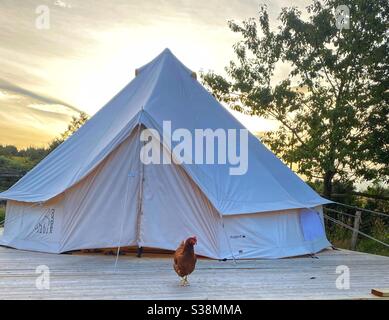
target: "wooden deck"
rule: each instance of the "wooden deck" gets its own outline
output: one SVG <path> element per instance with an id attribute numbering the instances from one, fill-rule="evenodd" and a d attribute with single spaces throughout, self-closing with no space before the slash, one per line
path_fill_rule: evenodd
<path id="1" fill-rule="evenodd" d="M 233 261 L 218 261 L 201 258 L 194 273 L 189 279 L 191 285 L 187 287 L 180 287 L 178 278 L 172 268 L 171 256 L 147 254 L 140 259 L 133 256 L 120 256 L 115 273 L 115 256 L 107 256 L 99 254 L 70 255 L 66 254 L 60 255 L 30 252 L 0 247 L 0 299 L 324 299 L 375 298 L 370 293 L 372 288 L 389 287 L 389 258 L 348 251 L 325 251 L 317 255 L 318 259 L 306 257 L 272 260 L 239 260 L 235 265 Z M 37 276 L 35 270 L 38 265 L 47 265 L 50 269 L 50 290 L 38 290 L 35 284 Z M 350 270 L 350 290 L 338 290 L 334 284 L 338 275 L 335 268 L 340 265 L 347 265 Z"/>

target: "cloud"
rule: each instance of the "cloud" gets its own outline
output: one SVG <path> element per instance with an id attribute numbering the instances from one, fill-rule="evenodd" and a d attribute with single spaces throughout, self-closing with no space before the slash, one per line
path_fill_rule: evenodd
<path id="1" fill-rule="evenodd" d="M 7 92 L 15 93 L 21 96 L 28 97 L 37 101 L 40 102 L 51 105 L 61 105 L 69 108 L 77 112 L 81 112 L 78 108 L 60 100 L 47 96 L 32 92 L 32 91 L 23 88 L 15 84 L 14 84 L 2 79 L 0 79 L 0 90 L 4 90 Z"/>
<path id="2" fill-rule="evenodd" d="M 54 3 L 55 6 L 58 6 L 64 8 L 71 8 L 74 7 L 70 4 L 64 1 L 58 0 L 56 0 Z"/>
<path id="3" fill-rule="evenodd" d="M 0 78 L 0 144 L 13 144 L 20 148 L 25 148 L 31 146 L 47 146 L 53 138 L 63 132 L 71 120 L 72 116 L 76 116 L 80 113 L 79 109 L 70 104 L 51 97 L 33 92 Z"/>
<path id="4" fill-rule="evenodd" d="M 18 90 L 9 91 L 2 87 L 0 94 L 0 144 L 13 144 L 20 148 L 24 148 L 30 146 L 47 146 L 52 139 L 64 131 L 71 120 L 72 116 L 77 116 L 79 112 L 60 104 L 50 104 L 49 101 L 55 102 L 55 99 L 48 99 L 36 94 L 25 94 L 26 92 Z"/>

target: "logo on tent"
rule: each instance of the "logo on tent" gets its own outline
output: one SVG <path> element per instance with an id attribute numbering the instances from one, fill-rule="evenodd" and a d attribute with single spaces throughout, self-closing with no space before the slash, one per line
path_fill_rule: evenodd
<path id="1" fill-rule="evenodd" d="M 233 239 L 245 238 L 247 236 L 243 235 L 231 235 L 230 238 Z"/>
<path id="2" fill-rule="evenodd" d="M 53 230 L 55 213 L 55 208 L 50 208 L 52 209 L 47 209 L 47 211 L 37 224 L 36 224 L 34 228 L 34 232 L 40 234 L 52 234 Z"/>

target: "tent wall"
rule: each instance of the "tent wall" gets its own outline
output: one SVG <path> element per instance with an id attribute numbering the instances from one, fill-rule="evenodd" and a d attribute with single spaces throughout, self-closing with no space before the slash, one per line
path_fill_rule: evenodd
<path id="1" fill-rule="evenodd" d="M 59 196 L 43 204 L 8 201 L 7 205 L 5 229 L 1 244 L 12 246 L 21 249 L 25 249 L 57 253 L 77 249 L 89 248 L 110 247 L 120 245 L 135 245 L 139 182 L 139 151 L 133 152 L 139 148 L 139 140 L 136 130 L 89 175 L 83 180 Z M 39 225 L 51 223 L 50 218 L 54 227 L 51 232 L 39 232 Z"/>
<path id="2" fill-rule="evenodd" d="M 6 217 L 3 236 L 0 240 L 0 244 L 11 246 L 20 249 L 41 251 L 48 252 L 59 252 L 61 239 L 63 218 L 64 218 L 63 203 L 63 197 L 60 196 L 43 204 L 37 203 L 26 203 L 14 201 L 7 201 L 6 212 Z"/>
<path id="3" fill-rule="evenodd" d="M 322 218 L 321 207 L 317 207 L 314 211 L 310 210 L 314 215 L 318 215 L 320 223 L 320 230 L 324 231 L 311 239 L 306 239 L 302 231 L 301 216 L 304 209 L 298 209 L 252 214 L 228 216 L 224 217 L 226 231 L 235 258 L 241 259 L 246 258 L 278 258 L 302 255 L 317 252 L 331 245 L 326 238 L 324 230 L 324 223 Z M 224 255 L 228 255 L 227 251 Z"/>

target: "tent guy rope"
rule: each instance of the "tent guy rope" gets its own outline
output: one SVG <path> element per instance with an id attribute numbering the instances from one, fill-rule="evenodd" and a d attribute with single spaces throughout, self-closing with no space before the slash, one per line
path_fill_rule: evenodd
<path id="1" fill-rule="evenodd" d="M 324 214 L 324 217 L 330 221 L 331 221 L 344 227 L 348 229 L 356 232 L 364 236 L 381 244 L 387 247 L 389 247 L 389 244 L 384 242 L 369 235 L 348 225 L 338 220 L 331 217 L 326 214 Z"/>

